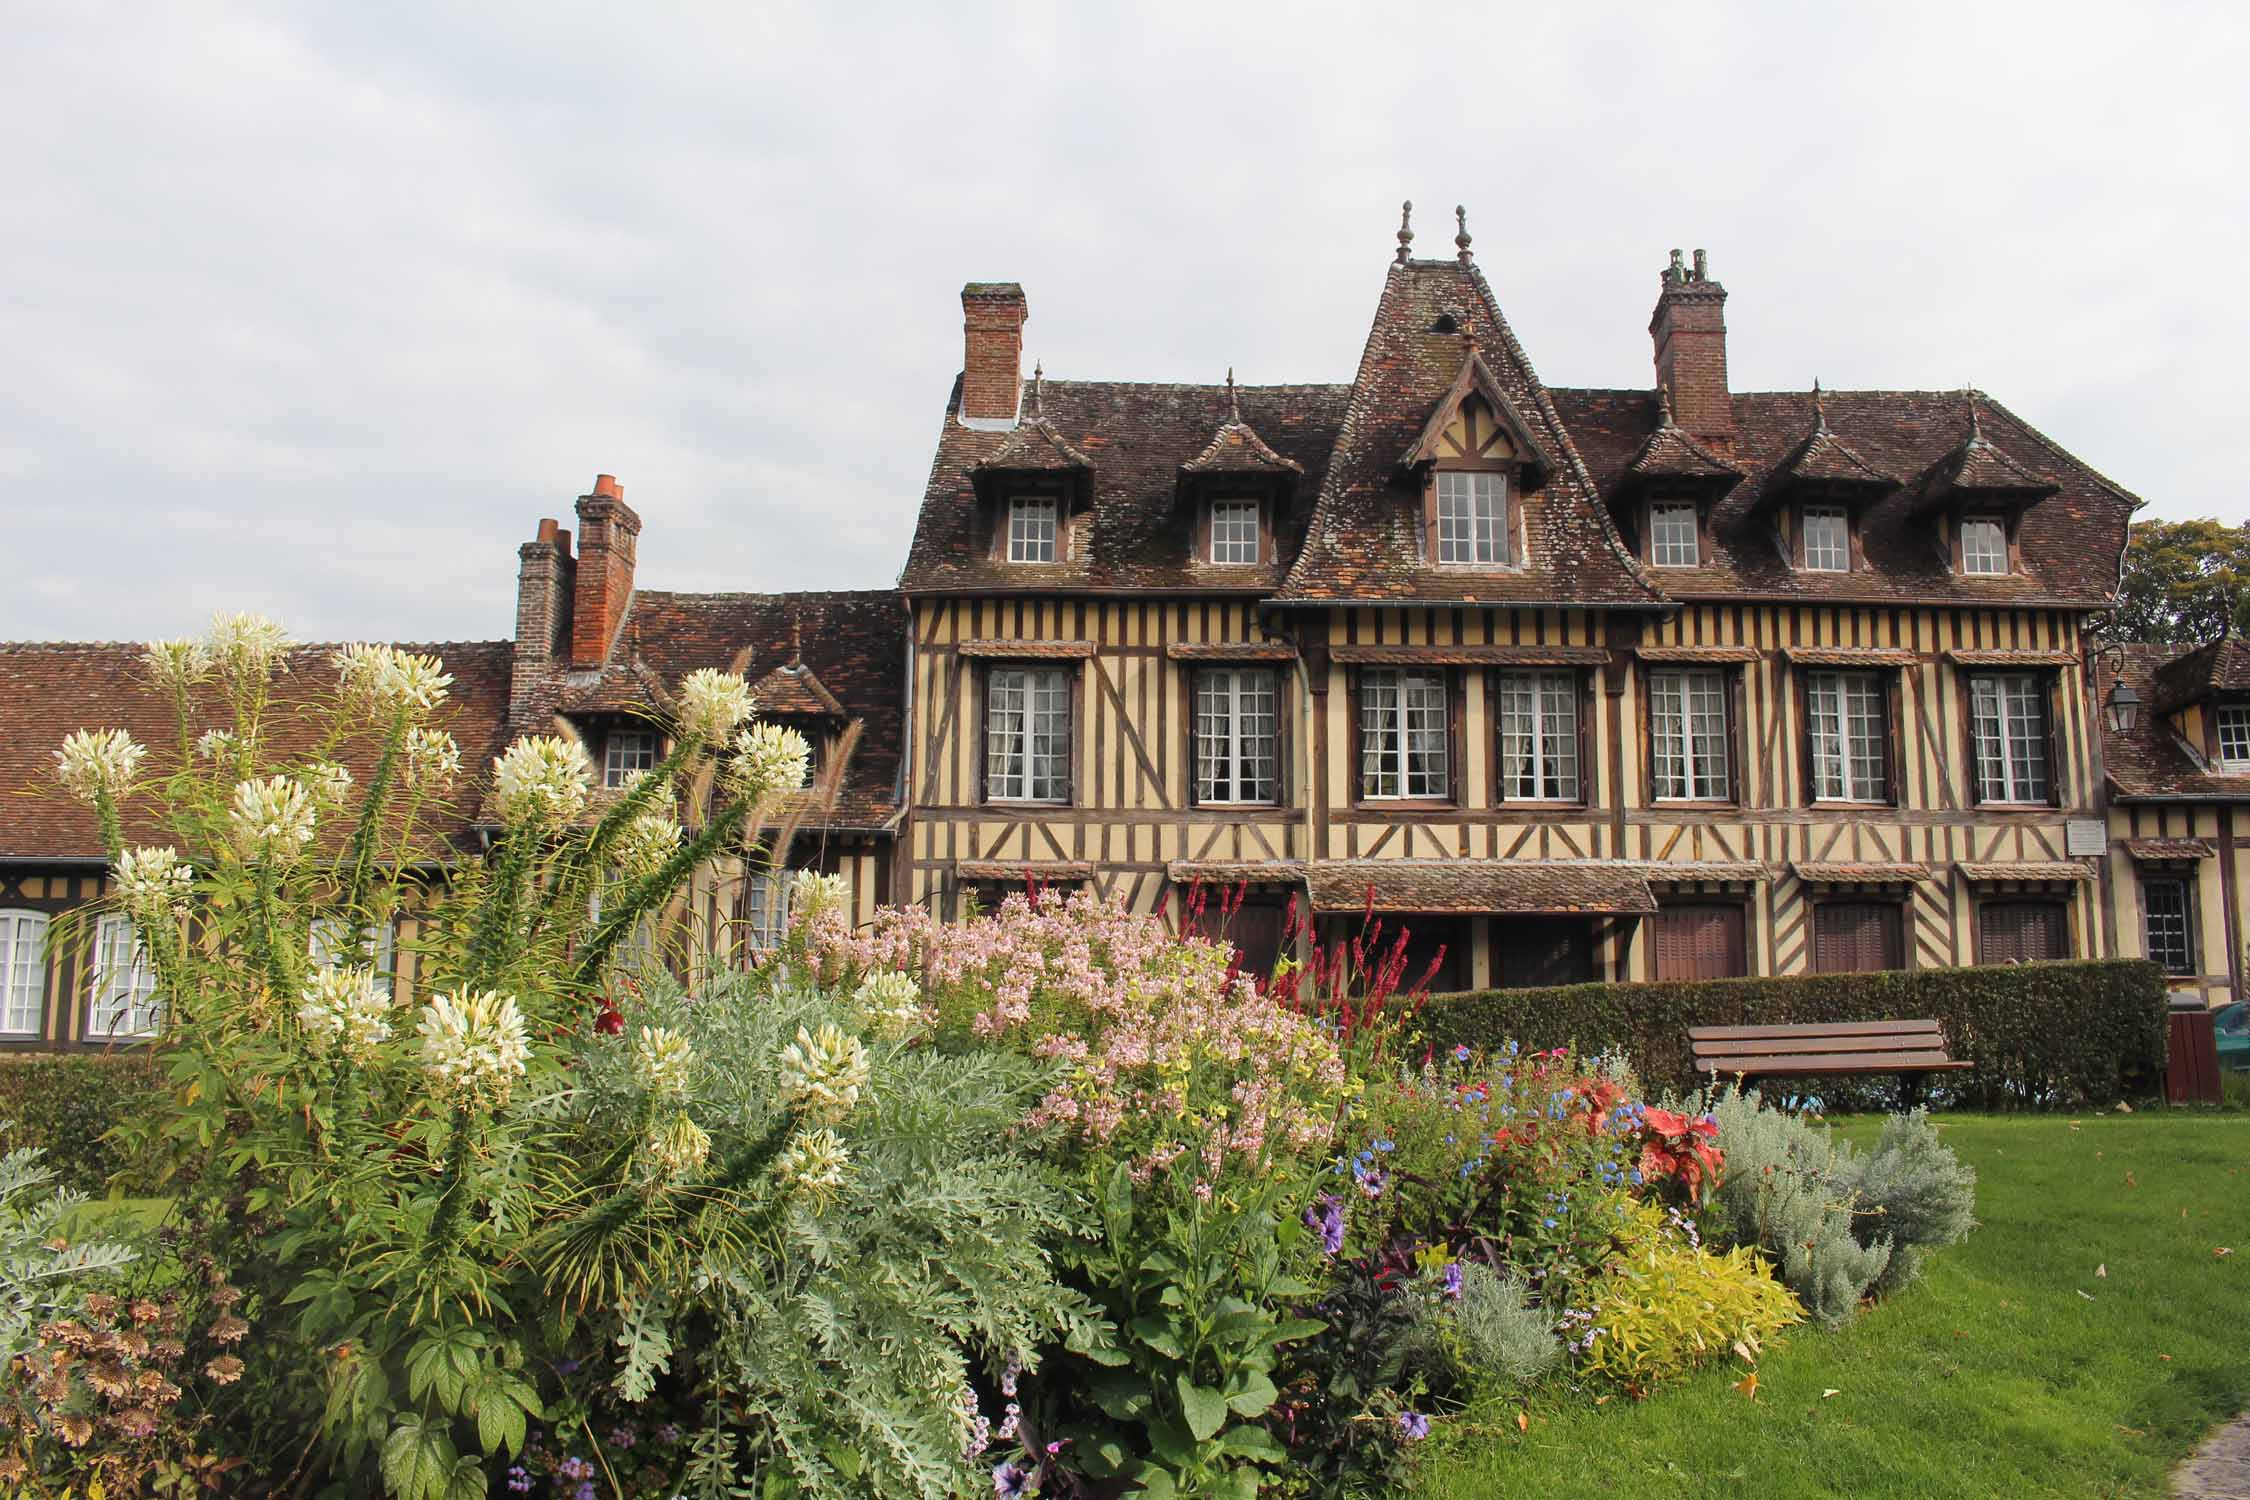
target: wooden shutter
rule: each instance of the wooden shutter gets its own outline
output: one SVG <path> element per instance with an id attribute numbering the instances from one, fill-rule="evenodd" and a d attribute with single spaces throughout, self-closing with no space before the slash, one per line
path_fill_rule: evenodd
<path id="1" fill-rule="evenodd" d="M 1505 988 L 1543 987 L 1588 982 L 1594 978 L 1591 924 L 1583 919 L 1568 917 L 1532 917 L 1495 920 L 1493 930 L 1496 987 Z"/>
<path id="2" fill-rule="evenodd" d="M 1404 924 L 1408 934 L 1405 965 L 1399 981 L 1403 988 L 1417 984 L 1442 949 L 1444 957 L 1427 985 L 1431 993 L 1449 993 L 1463 988 L 1462 977 L 1466 972 L 1466 932 L 1458 919 L 1420 915 L 1408 915 L 1393 920 Z M 1382 940 L 1383 950 L 1387 953 L 1396 933 L 1387 927 Z"/>
<path id="3" fill-rule="evenodd" d="M 1817 973 L 1869 972 L 1903 967 L 1901 910 L 1897 903 L 1866 901 L 1833 901 L 1820 903 L 1814 913 L 1815 938 L 1814 967 Z"/>
<path id="4" fill-rule="evenodd" d="M 1744 913 L 1740 904 L 1716 902 L 1688 902 L 1665 905 L 1654 918 L 1656 977 L 1661 980 L 1697 980 L 1740 976 L 1747 972 Z"/>
<path id="5" fill-rule="evenodd" d="M 2068 918 L 2063 903 L 2049 900 L 2006 900 L 1986 902 L 1979 910 L 1980 960 L 1986 965 L 2058 959 L 2068 957 Z"/>

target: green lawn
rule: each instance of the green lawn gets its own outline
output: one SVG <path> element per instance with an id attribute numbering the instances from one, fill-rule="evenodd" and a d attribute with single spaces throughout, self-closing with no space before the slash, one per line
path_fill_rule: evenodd
<path id="1" fill-rule="evenodd" d="M 1433 1497 L 1572 1495 L 1823 1497 L 2161 1496 L 2167 1470 L 2216 1424 L 2250 1407 L 2250 1120 L 2238 1115 L 2126 1115 L 1939 1118 L 1951 1146 L 1977 1169 L 1979 1228 L 1965 1244 L 1935 1254 L 1922 1281 L 1834 1334 L 1800 1327 L 1765 1354 L 1754 1400 L 1733 1388 L 1741 1370 L 1711 1370 L 1638 1403 L 1558 1389 L 1530 1401 L 1528 1432 L 1517 1430 L 1518 1405 L 1471 1412 L 1442 1425 L 1423 1451 L 1414 1494 Z M 1868 1137 L 1874 1123 L 1857 1121 L 1848 1133 Z"/>

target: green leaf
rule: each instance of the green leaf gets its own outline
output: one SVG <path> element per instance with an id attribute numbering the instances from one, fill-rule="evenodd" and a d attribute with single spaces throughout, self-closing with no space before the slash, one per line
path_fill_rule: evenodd
<path id="1" fill-rule="evenodd" d="M 1323 1319 L 1293 1318 L 1278 1322 L 1266 1336 L 1265 1343 L 1273 1345 L 1314 1336 L 1326 1330 L 1329 1325 Z"/>
<path id="2" fill-rule="evenodd" d="M 1130 1326 L 1133 1335 L 1149 1348 L 1173 1360 L 1185 1360 L 1186 1354 L 1170 1321 L 1147 1315 L 1134 1318 Z"/>
<path id="3" fill-rule="evenodd" d="M 1176 1482 L 1170 1472 L 1154 1464 L 1144 1464 L 1136 1477 L 1140 1486 L 1139 1494 L 1149 1500 L 1176 1500 L 1178 1493 Z"/>
<path id="4" fill-rule="evenodd" d="M 1232 1471 L 1213 1488 L 1212 1493 L 1219 1500 L 1257 1500 L 1258 1490 L 1258 1478 L 1256 1470 L 1245 1468 Z"/>
<path id="5" fill-rule="evenodd" d="M 1244 1417 L 1257 1417 L 1267 1410 L 1278 1397 L 1278 1390 L 1264 1371 L 1254 1370 L 1241 1380 L 1241 1388 L 1228 1394 L 1226 1404 L 1237 1414 Z"/>
<path id="6" fill-rule="evenodd" d="M 1180 1400 L 1182 1413 L 1190 1432 L 1198 1440 L 1209 1439 L 1225 1424 L 1227 1401 L 1221 1392 L 1192 1382 L 1184 1373 L 1175 1377 L 1175 1387 Z"/>
<path id="7" fill-rule="evenodd" d="M 1263 1426 L 1252 1424 L 1238 1424 L 1228 1430 L 1220 1443 L 1221 1452 L 1230 1456 L 1262 1461 L 1278 1462 L 1286 1457 L 1286 1452 Z"/>

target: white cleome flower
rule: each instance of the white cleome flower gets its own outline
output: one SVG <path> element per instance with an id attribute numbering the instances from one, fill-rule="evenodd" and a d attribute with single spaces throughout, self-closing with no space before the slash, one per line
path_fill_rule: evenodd
<path id="1" fill-rule="evenodd" d="M 255 612 L 215 613 L 207 639 L 207 651 L 236 686 L 263 681 L 279 670 L 287 670 L 282 657 L 292 643 L 285 629 L 275 620 Z"/>
<path id="2" fill-rule="evenodd" d="M 128 912 L 143 923 L 151 925 L 177 917 L 186 910 L 192 890 L 193 872 L 172 847 L 142 847 L 123 850 L 114 866 L 114 880 L 120 899 Z"/>
<path id="3" fill-rule="evenodd" d="M 708 1158 L 711 1144 L 709 1134 L 683 1111 L 676 1115 L 664 1126 L 651 1132 L 644 1144 L 645 1161 L 652 1175 L 660 1179 L 674 1179 L 690 1175 L 700 1170 Z"/>
<path id="4" fill-rule="evenodd" d="M 372 969 L 364 966 L 344 966 L 318 970 L 303 988 L 298 1016 L 316 1053 L 335 1048 L 355 1061 L 364 1061 L 392 1034 L 389 1016 L 391 1001 L 378 989 Z"/>
<path id="5" fill-rule="evenodd" d="M 686 1038 L 667 1028 L 642 1026 L 635 1044 L 636 1072 L 644 1086 L 653 1093 L 684 1095 L 688 1088 L 697 1055 Z"/>
<path id="6" fill-rule="evenodd" d="M 314 837 L 318 814 L 312 797 L 301 783 L 287 776 L 245 780 L 237 784 L 229 813 L 230 831 L 236 849 L 245 859 L 263 855 L 285 862 L 295 860 Z"/>
<path id="7" fill-rule="evenodd" d="M 911 975 L 892 970 L 873 974 L 861 982 L 854 994 L 854 1003 L 867 1026 L 879 1036 L 891 1040 L 900 1040 L 918 1033 L 926 1023 L 921 988 Z"/>
<path id="8" fill-rule="evenodd" d="M 628 821 L 618 832 L 612 845 L 611 858 L 617 869 L 626 876 L 636 878 L 652 874 L 677 852 L 682 843 L 683 831 L 669 807 L 645 811 Z"/>
<path id="9" fill-rule="evenodd" d="M 754 803 L 775 793 L 802 787 L 810 760 L 810 745 L 800 732 L 762 721 L 743 730 L 734 740 L 734 754 L 725 767 L 726 781 L 737 795 Z"/>
<path id="10" fill-rule="evenodd" d="M 205 731 L 196 741 L 196 752 L 203 759 L 215 761 L 231 757 L 238 743 L 237 737 L 232 731 L 222 728 L 213 728 Z"/>
<path id="11" fill-rule="evenodd" d="M 201 642 L 182 638 L 146 642 L 142 659 L 144 668 L 155 685 L 168 692 L 179 692 L 209 677 L 212 663 L 208 650 Z"/>
<path id="12" fill-rule="evenodd" d="M 385 644 L 354 643 L 340 649 L 331 657 L 339 673 L 339 686 L 346 697 L 355 704 L 387 717 L 401 710 L 422 714 L 441 705 L 453 679 L 443 671 L 443 663 L 434 657 L 403 651 Z"/>
<path id="13" fill-rule="evenodd" d="M 851 900 L 851 886 L 847 877 L 836 874 L 825 875 L 809 870 L 799 870 L 792 876 L 789 892 L 790 918 L 793 925 L 810 923 L 827 914 L 848 912 Z"/>
<path id="14" fill-rule="evenodd" d="M 438 994 L 425 1006 L 418 1027 L 423 1065 L 442 1092 L 464 1103 L 504 1104 L 515 1079 L 523 1076 L 530 1058 L 525 1026 L 515 1000 L 491 990 L 458 995 Z"/>
<path id="15" fill-rule="evenodd" d="M 575 820 L 587 804 L 592 767 L 581 743 L 552 735 L 519 739 L 494 761 L 494 806 L 499 817 L 509 828 L 539 832 L 555 832 Z"/>
<path id="16" fill-rule="evenodd" d="M 102 793 L 117 799 L 128 790 L 147 751 L 122 730 L 78 731 L 67 736 L 56 753 L 56 777 L 72 797 L 88 806 L 95 806 Z"/>
<path id="17" fill-rule="evenodd" d="M 691 672 L 682 682 L 680 693 L 682 734 L 706 744 L 721 744 L 750 716 L 754 704 L 748 686 L 741 676 L 707 668 Z"/>
<path id="18" fill-rule="evenodd" d="M 844 1186 L 851 1153 L 833 1130 L 824 1128 L 796 1135 L 776 1157 L 772 1169 L 775 1180 L 785 1194 L 825 1201 Z"/>
<path id="19" fill-rule="evenodd" d="M 349 769 L 339 763 L 323 760 L 313 762 L 302 771 L 300 779 L 320 807 L 331 810 L 343 808 L 349 796 L 355 779 Z"/>
<path id="20" fill-rule="evenodd" d="M 778 1059 L 780 1093 L 785 1106 L 818 1123 L 836 1124 L 846 1117 L 858 1103 L 869 1082 L 870 1061 L 864 1044 L 832 1023 L 823 1023 L 816 1035 L 800 1025 L 794 1043 L 784 1047 Z"/>
<path id="21" fill-rule="evenodd" d="M 450 733 L 440 730 L 419 727 L 409 730 L 404 745 L 406 779 L 417 790 L 441 791 L 450 785 L 459 773 L 462 758 L 458 745 Z"/>

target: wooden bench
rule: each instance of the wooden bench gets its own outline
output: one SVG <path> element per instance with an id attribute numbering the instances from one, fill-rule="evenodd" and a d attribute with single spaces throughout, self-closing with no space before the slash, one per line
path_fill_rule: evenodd
<path id="1" fill-rule="evenodd" d="M 1950 1058 L 1936 1020 L 1915 1020 L 1706 1027 L 1690 1027 L 1687 1032 L 1695 1070 L 1718 1078 L 1748 1076 L 1839 1076 L 1897 1074 L 1909 1102 L 1918 1096 L 1928 1074 L 1966 1069 L 1971 1064 Z"/>

